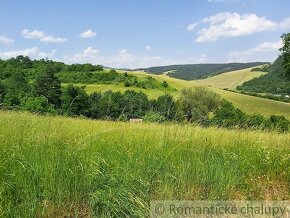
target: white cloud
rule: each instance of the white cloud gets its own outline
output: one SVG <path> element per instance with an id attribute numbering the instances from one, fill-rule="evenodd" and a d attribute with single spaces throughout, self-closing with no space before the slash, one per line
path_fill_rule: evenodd
<path id="1" fill-rule="evenodd" d="M 200 57 L 195 61 L 198 63 L 206 63 L 208 59 L 206 54 L 204 54 L 200 55 Z"/>
<path id="2" fill-rule="evenodd" d="M 280 22 L 280 28 L 284 30 L 285 29 L 290 29 L 290 17 L 288 17 L 284 19 Z"/>
<path id="3" fill-rule="evenodd" d="M 224 13 L 219 13 L 215 15 L 204 19 L 202 23 L 209 24 L 209 26 L 199 31 L 198 36 L 196 40 L 197 43 L 209 41 L 214 41 L 222 37 L 233 37 L 252 34 L 256 32 L 275 30 L 279 25 L 278 23 L 268 20 L 264 17 L 259 17 L 255 14 L 245 14 L 241 15 L 237 13 L 233 13 L 223 12 Z"/>
<path id="4" fill-rule="evenodd" d="M 229 62 L 249 62 L 254 60 L 257 61 L 257 60 L 262 61 L 271 61 L 275 59 L 276 56 L 277 58 L 279 47 L 280 49 L 283 45 L 281 40 L 280 40 L 276 42 L 265 42 L 261 44 L 260 44 L 254 48 L 246 50 L 240 51 L 230 52 L 228 56 L 229 58 Z"/>
<path id="5" fill-rule="evenodd" d="M 80 34 L 80 37 L 83 38 L 91 38 L 96 36 L 97 35 L 96 32 L 95 32 L 90 29 Z"/>
<path id="6" fill-rule="evenodd" d="M 42 51 L 37 47 L 34 47 L 30 48 L 22 50 L 4 51 L 5 52 L 0 51 L 0 58 L 5 59 L 7 59 L 18 56 L 19 55 L 28 56 L 32 58 L 52 58 L 55 54 L 57 50 L 55 49 L 51 51 L 48 53 L 46 53 Z"/>
<path id="7" fill-rule="evenodd" d="M 9 38 L 5 36 L 0 35 L 0 44 L 2 44 L 8 46 L 13 44 L 14 42 L 14 40 Z"/>
<path id="8" fill-rule="evenodd" d="M 118 68 L 139 68 L 152 66 L 163 65 L 173 64 L 178 63 L 175 59 L 174 61 L 164 59 L 158 56 L 138 56 L 131 53 L 126 50 L 128 49 L 123 49 L 119 51 L 114 55 L 108 56 L 106 57 L 101 54 L 100 50 L 92 48 L 93 47 L 88 47 L 81 52 L 73 55 L 69 55 L 63 56 L 62 61 L 69 63 L 84 63 L 101 64 L 105 66 L 113 67 Z"/>
<path id="9" fill-rule="evenodd" d="M 146 51 L 151 51 L 151 46 L 147 45 L 145 48 Z"/>
<path id="10" fill-rule="evenodd" d="M 37 30 L 30 31 L 29 29 L 24 29 L 22 32 L 23 37 L 29 39 L 38 39 L 42 42 L 53 43 L 63 43 L 68 41 L 68 39 L 66 38 L 56 37 L 52 35 L 45 35 L 45 33 L 41 31 Z"/>
<path id="11" fill-rule="evenodd" d="M 191 31 L 195 29 L 195 28 L 200 24 L 196 22 L 197 23 L 193 23 L 187 26 L 187 31 Z"/>

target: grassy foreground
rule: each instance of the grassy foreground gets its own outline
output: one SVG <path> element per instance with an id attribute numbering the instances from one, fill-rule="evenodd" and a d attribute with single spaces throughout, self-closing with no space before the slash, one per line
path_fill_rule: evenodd
<path id="1" fill-rule="evenodd" d="M 62 217 L 69 215 L 75 217 L 144 217 L 148 216 L 148 206 L 151 199 L 167 199 L 289 199 L 290 195 L 289 187 L 290 181 L 290 134 L 280 134 L 273 132 L 247 131 L 212 129 L 204 129 L 199 127 L 172 125 L 118 123 L 102 121 L 95 121 L 58 117 L 48 117 L 32 115 L 27 113 L 7 112 L 0 111 L 0 217 Z"/>

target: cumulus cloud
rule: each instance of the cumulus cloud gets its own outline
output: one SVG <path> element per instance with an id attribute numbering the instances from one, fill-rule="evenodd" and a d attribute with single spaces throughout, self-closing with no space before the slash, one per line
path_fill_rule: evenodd
<path id="1" fill-rule="evenodd" d="M 118 68 L 140 68 L 152 66 L 163 65 L 174 64 L 179 62 L 175 60 L 174 61 L 165 59 L 158 56 L 141 56 L 135 55 L 131 53 L 126 49 L 120 50 L 113 55 L 109 56 L 102 56 L 101 51 L 90 46 L 79 53 L 73 55 L 69 55 L 63 56 L 62 61 L 69 63 L 84 63 L 101 64 L 107 66 Z"/>
<path id="2" fill-rule="evenodd" d="M 28 56 L 32 58 L 52 58 L 55 54 L 57 50 L 55 49 L 47 53 L 42 51 L 37 47 L 31 47 L 33 48 L 29 48 L 22 50 L 4 51 L 5 52 L 0 51 L 0 58 L 5 59 L 7 59 L 18 56 L 19 55 Z"/>
<path id="3" fill-rule="evenodd" d="M 283 46 L 282 40 L 280 40 L 276 42 L 265 42 L 260 44 L 254 48 L 249 49 L 247 50 L 231 52 L 228 54 L 229 60 L 229 62 L 247 62 L 255 60 L 264 61 L 271 61 L 277 57 L 279 48 Z"/>
<path id="4" fill-rule="evenodd" d="M 2 44 L 6 46 L 12 45 L 14 42 L 14 40 L 9 38 L 9 37 L 4 36 L 0 35 L 0 44 Z"/>
<path id="5" fill-rule="evenodd" d="M 196 22 L 197 23 L 193 23 L 187 26 L 187 31 L 191 31 L 195 29 L 195 28 L 200 24 Z"/>
<path id="6" fill-rule="evenodd" d="M 24 38 L 29 39 L 38 39 L 42 42 L 51 43 L 63 43 L 68 41 L 68 39 L 66 38 L 56 37 L 52 35 L 47 35 L 42 31 L 36 30 L 30 31 L 29 29 L 25 29 L 21 31 Z"/>
<path id="7" fill-rule="evenodd" d="M 232 37 L 252 34 L 256 32 L 275 30 L 279 25 L 278 23 L 274 22 L 263 17 L 259 17 L 255 14 L 245 14 L 241 15 L 237 13 L 233 13 L 223 12 L 224 13 L 219 13 L 215 15 L 204 19 L 202 23 L 208 24 L 209 26 L 199 31 L 198 36 L 196 40 L 197 43 L 209 41 L 214 41 L 222 37 Z"/>
<path id="8" fill-rule="evenodd" d="M 96 36 L 97 35 L 96 32 L 95 32 L 90 29 L 80 34 L 80 37 L 83 38 L 91 38 Z"/>

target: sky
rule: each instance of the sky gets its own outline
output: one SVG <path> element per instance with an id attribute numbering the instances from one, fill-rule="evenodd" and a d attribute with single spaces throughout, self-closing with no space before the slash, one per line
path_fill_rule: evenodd
<path id="1" fill-rule="evenodd" d="M 273 62 L 277 57 L 282 44 L 280 36 L 284 33 L 290 32 L 290 0 L 142 0 L 52 0 L 48 1 L 40 0 L 0 0 L 0 59 L 6 59 L 20 55 L 26 55 L 34 59 L 46 58 L 67 63 L 89 63 L 118 68 L 137 68 L 176 64 L 213 63 L 265 61 Z"/>

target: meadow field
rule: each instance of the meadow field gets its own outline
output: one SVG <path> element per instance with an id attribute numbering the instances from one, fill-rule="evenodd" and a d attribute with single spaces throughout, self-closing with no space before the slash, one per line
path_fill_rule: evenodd
<path id="1" fill-rule="evenodd" d="M 190 125 L 159 124 L 136 124 L 102 121 L 94 121 L 86 119 L 34 115 L 29 113 L 0 111 L 0 217 L 140 217 L 148 217 L 150 200 L 171 199 L 194 200 L 198 199 L 239 200 L 247 199 L 280 200 L 287 200 L 290 196 L 290 152 L 289 147 L 290 133 L 281 134 L 274 132 L 218 129 L 214 128 L 202 128 Z"/>
<path id="2" fill-rule="evenodd" d="M 215 76 L 210 77 L 206 79 L 196 81 L 201 84 L 208 85 L 219 88 L 223 89 L 227 88 L 228 89 L 234 90 L 237 86 L 241 85 L 245 82 L 261 76 L 266 74 L 265 72 L 257 71 L 250 71 L 254 68 L 248 68 L 246 69 L 238 70 L 220 74 Z"/>

